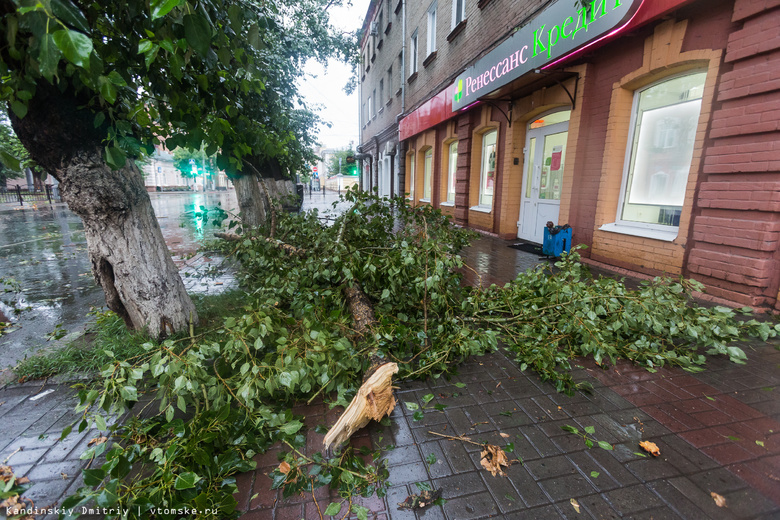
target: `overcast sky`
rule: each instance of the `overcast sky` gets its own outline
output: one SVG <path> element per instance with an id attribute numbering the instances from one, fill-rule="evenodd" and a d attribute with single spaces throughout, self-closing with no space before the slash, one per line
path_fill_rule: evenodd
<path id="1" fill-rule="evenodd" d="M 310 108 L 319 108 L 319 117 L 333 124 L 331 128 L 323 127 L 319 128 L 319 140 L 323 146 L 331 148 L 346 148 L 352 140 L 355 148 L 359 143 L 359 103 L 356 88 L 354 94 L 347 96 L 343 89 L 352 72 L 349 66 L 331 59 L 327 69 L 311 60 L 306 67 L 307 77 L 300 84 L 300 89 Z M 336 27 L 348 31 L 354 31 L 360 28 L 369 4 L 371 0 L 352 0 L 352 6 L 330 7 L 331 19 Z"/>

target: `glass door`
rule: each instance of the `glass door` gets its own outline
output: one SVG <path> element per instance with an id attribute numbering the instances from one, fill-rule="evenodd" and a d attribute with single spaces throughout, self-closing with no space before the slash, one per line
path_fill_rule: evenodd
<path id="1" fill-rule="evenodd" d="M 563 181 L 563 177 L 570 111 L 561 111 L 536 120 L 529 127 L 526 144 L 521 203 L 518 225 L 518 238 L 537 243 L 543 243 L 543 230 L 548 220 L 558 225 L 558 221 Z"/>

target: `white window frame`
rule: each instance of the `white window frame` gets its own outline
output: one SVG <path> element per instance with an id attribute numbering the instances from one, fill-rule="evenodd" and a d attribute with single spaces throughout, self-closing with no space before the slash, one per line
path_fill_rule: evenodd
<path id="1" fill-rule="evenodd" d="M 635 91 L 632 103 L 631 115 L 628 139 L 627 143 L 615 222 L 602 225 L 599 229 L 605 231 L 621 234 L 637 236 L 671 242 L 677 238 L 679 231 L 679 226 L 666 225 L 623 220 L 622 215 L 625 202 L 632 157 L 638 112 L 639 99 L 642 92 L 666 82 L 685 76 L 699 74 L 707 70 L 693 70 L 669 76 L 649 84 Z M 690 176 L 690 164 L 688 173 Z M 702 105 L 704 100 L 702 96 Z"/>
<path id="2" fill-rule="evenodd" d="M 410 57 L 409 64 L 410 70 L 409 75 L 412 75 L 418 71 L 418 30 L 415 30 L 411 37 L 410 46 Z"/>
<path id="3" fill-rule="evenodd" d="M 466 11 L 466 0 L 452 0 L 452 7 L 451 28 L 453 29 L 461 22 L 466 19 L 465 13 Z M 460 1 L 460 12 L 458 12 L 458 4 Z"/>
<path id="4" fill-rule="evenodd" d="M 499 158 L 498 153 L 498 129 L 490 129 L 482 134 L 481 151 L 480 174 L 478 197 L 478 205 L 469 209 L 485 212 L 492 212 L 493 204 L 495 197 L 496 182 L 494 173 L 494 181 L 493 192 L 490 196 L 492 201 L 489 205 L 482 202 L 484 195 L 483 191 L 486 187 L 487 171 L 486 165 L 490 157 L 486 157 L 487 153 L 486 146 L 487 136 L 492 133 L 495 133 L 494 151 L 496 155 L 496 168 L 495 173 L 497 173 L 497 166 Z"/>
<path id="5" fill-rule="evenodd" d="M 370 121 L 373 115 L 372 113 L 373 109 L 372 97 L 368 95 L 367 104 L 367 109 L 368 107 L 367 116 L 367 121 Z"/>
<path id="6" fill-rule="evenodd" d="M 410 159 L 409 177 L 410 181 L 410 188 L 409 195 L 408 199 L 413 201 L 415 192 L 415 173 L 416 151 L 411 151 L 413 152 L 409 155 Z"/>
<path id="7" fill-rule="evenodd" d="M 422 202 L 430 203 L 432 198 L 433 174 L 433 149 L 430 148 L 425 151 L 423 165 L 424 169 L 423 174 L 423 197 L 419 200 Z"/>
<path id="8" fill-rule="evenodd" d="M 435 0 L 429 8 L 427 14 L 427 55 L 429 55 L 436 51 L 436 38 L 437 16 L 437 3 Z"/>
<path id="9" fill-rule="evenodd" d="M 448 161 L 448 168 L 447 191 L 446 205 L 454 205 L 455 199 L 455 185 L 457 169 L 458 145 L 458 141 L 456 140 L 449 144 L 448 153 L 449 154 Z"/>

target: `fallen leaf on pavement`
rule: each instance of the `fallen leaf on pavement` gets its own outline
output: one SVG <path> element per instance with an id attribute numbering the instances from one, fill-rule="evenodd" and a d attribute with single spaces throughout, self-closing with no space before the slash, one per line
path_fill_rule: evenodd
<path id="1" fill-rule="evenodd" d="M 510 464 L 505 452 L 497 446 L 489 444 L 487 444 L 481 453 L 481 465 L 490 472 L 494 476 L 498 475 L 503 476 L 507 474 L 503 471 L 502 466 L 506 467 Z"/>
<path id="2" fill-rule="evenodd" d="M 643 441 L 638 444 L 645 450 L 655 456 L 660 456 L 660 450 L 656 444 L 652 442 L 648 441 Z"/>
<path id="3" fill-rule="evenodd" d="M 69 479 L 68 478 L 68 474 L 67 474 L 63 472 L 60 473 L 63 480 Z"/>
<path id="4" fill-rule="evenodd" d="M 288 474 L 291 468 L 291 466 L 286 461 L 282 461 L 278 468 L 280 472 L 286 475 Z"/>
<path id="5" fill-rule="evenodd" d="M 719 507 L 727 507 L 725 497 L 722 496 L 714 492 L 711 492 L 711 495 L 714 500 L 716 505 Z"/>
<path id="6" fill-rule="evenodd" d="M 578 502 L 573 498 L 569 500 L 571 501 L 570 502 L 573 507 L 578 514 L 580 513 L 580 506 Z"/>
<path id="7" fill-rule="evenodd" d="M 511 436 L 508 434 L 504 433 L 500 433 L 500 436 L 504 438 L 508 438 Z"/>
<path id="8" fill-rule="evenodd" d="M 436 490 L 424 490 L 418 495 L 409 495 L 404 502 L 398 504 L 398 508 L 399 510 L 403 509 L 416 510 L 422 509 L 430 505 L 441 497 L 441 488 Z"/>
<path id="9" fill-rule="evenodd" d="M 99 436 L 101 437 L 96 437 L 92 439 L 88 442 L 88 446 L 103 444 L 104 443 L 108 440 L 106 436 Z"/>

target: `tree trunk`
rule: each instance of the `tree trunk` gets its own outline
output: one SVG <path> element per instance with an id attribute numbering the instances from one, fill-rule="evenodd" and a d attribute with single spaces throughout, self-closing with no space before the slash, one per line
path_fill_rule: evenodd
<path id="1" fill-rule="evenodd" d="M 239 206 L 239 215 L 244 226 L 253 228 L 262 225 L 266 222 L 266 216 L 265 197 L 260 187 L 256 176 L 252 174 L 244 174 L 232 180 L 235 188 Z"/>
<path id="2" fill-rule="evenodd" d="M 187 330 L 190 323 L 197 324 L 197 314 L 163 238 L 140 172 L 130 158 L 122 169 L 112 170 L 104 161 L 99 133 L 92 124 L 95 114 L 79 108 L 81 101 L 52 87 L 39 86 L 25 118 L 19 119 L 10 113 L 14 129 L 34 160 L 58 179 L 62 198 L 83 221 L 94 278 L 105 291 L 107 307 L 123 318 L 128 327 L 138 330 L 145 328 L 152 337 L 161 338 L 175 332 Z"/>

